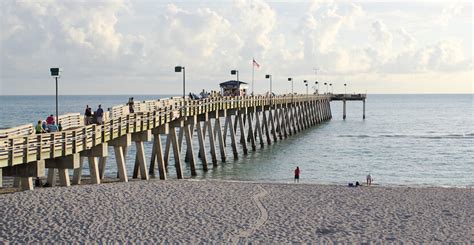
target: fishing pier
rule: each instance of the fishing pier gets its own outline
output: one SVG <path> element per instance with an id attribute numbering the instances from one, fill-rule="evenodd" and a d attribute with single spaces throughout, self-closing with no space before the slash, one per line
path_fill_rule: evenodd
<path id="1" fill-rule="evenodd" d="M 365 119 L 365 94 L 354 95 L 342 94 L 314 94 L 310 95 L 255 96 L 215 97 L 197 100 L 185 99 L 181 97 L 135 102 L 135 113 L 130 113 L 127 105 L 116 106 L 109 109 L 102 125 L 84 125 L 84 117 L 78 113 L 59 116 L 58 121 L 64 127 L 60 132 L 36 134 L 32 124 L 0 130 L 0 187 L 2 187 L 2 176 L 14 176 L 13 186 L 25 190 L 33 190 L 33 178 L 47 176 L 47 183 L 51 186 L 57 185 L 64 186 L 77 185 L 81 183 L 83 165 L 86 159 L 89 167 L 91 183 L 100 184 L 105 175 L 107 160 L 112 148 L 115 155 L 118 179 L 123 182 L 127 182 L 129 177 L 126 166 L 126 155 L 133 142 L 136 148 L 136 153 L 132 178 L 140 178 L 144 180 L 151 178 L 167 179 L 169 159 L 172 151 L 177 179 L 183 178 L 183 164 L 189 164 L 190 176 L 196 176 L 196 166 L 201 163 L 203 171 L 207 171 L 211 163 L 213 167 L 229 159 L 227 151 L 231 151 L 231 157 L 236 159 L 240 156 L 283 140 L 308 128 L 332 119 L 330 101 L 335 100 L 343 100 L 345 118 L 346 114 L 345 105 L 347 100 L 360 100 L 364 102 L 364 111 L 363 115 Z M 152 152 L 148 159 L 145 153 L 144 144 L 147 140 L 153 142 Z M 196 139 L 199 147 L 193 147 Z M 73 171 L 72 180 L 68 171 Z M 206 156 L 210 150 L 210 159 Z"/>

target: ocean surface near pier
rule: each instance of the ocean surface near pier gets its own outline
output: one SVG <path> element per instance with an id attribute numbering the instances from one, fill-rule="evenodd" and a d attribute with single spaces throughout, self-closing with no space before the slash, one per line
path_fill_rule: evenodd
<path id="1" fill-rule="evenodd" d="M 362 120 L 362 102 L 347 102 L 347 119 L 342 121 L 342 102 L 331 102 L 333 119 L 326 123 L 313 127 L 287 139 L 250 153 L 246 156 L 240 154 L 238 160 L 233 160 L 229 144 L 227 149 L 228 161 L 204 173 L 198 160 L 197 168 L 198 174 L 197 179 L 247 180 L 269 182 L 291 182 L 294 167 L 298 166 L 302 169 L 301 182 L 306 183 L 335 184 L 348 184 L 346 182 L 363 181 L 369 172 L 374 176 L 376 184 L 387 186 L 395 185 L 416 186 L 474 187 L 474 95 L 375 95 L 369 94 L 366 105 L 366 119 Z M 0 128 L 8 128 L 44 119 L 55 112 L 55 96 L 0 96 L 2 107 L 0 122 Z M 130 95 L 97 96 L 67 95 L 59 97 L 59 113 L 84 112 L 85 106 L 90 105 L 94 111 L 99 103 L 104 108 L 126 103 Z M 106 172 L 107 176 L 116 176 L 114 152 L 110 149 Z M 132 173 L 135 156 L 135 146 L 131 145 L 127 157 L 128 175 Z M 170 97 L 163 95 L 133 95 L 136 101 Z M 170 178 L 174 178 L 173 158 L 171 153 L 169 169 Z M 152 144 L 149 142 L 145 144 L 148 162 L 150 157 Z M 189 167 L 184 163 L 185 176 L 190 176 Z"/>

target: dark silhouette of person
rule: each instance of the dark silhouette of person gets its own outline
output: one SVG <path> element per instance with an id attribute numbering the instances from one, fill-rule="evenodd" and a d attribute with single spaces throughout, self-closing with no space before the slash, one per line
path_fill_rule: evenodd
<path id="1" fill-rule="evenodd" d="M 294 181 L 295 183 L 299 183 L 300 171 L 299 166 L 297 166 L 297 167 L 294 171 Z"/>

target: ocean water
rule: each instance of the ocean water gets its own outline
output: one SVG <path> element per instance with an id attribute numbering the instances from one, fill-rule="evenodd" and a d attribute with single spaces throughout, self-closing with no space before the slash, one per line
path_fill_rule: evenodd
<path id="1" fill-rule="evenodd" d="M 394 185 L 474 187 L 474 95 L 369 95 L 366 104 L 366 119 L 362 120 L 362 102 L 356 101 L 347 103 L 347 120 L 342 120 L 342 102 L 331 102 L 333 118 L 329 121 L 313 127 L 287 139 L 257 150 L 246 155 L 240 154 L 238 160 L 233 159 L 230 144 L 226 147 L 227 161 L 214 168 L 211 163 L 208 171 L 204 172 L 197 157 L 198 179 L 215 179 L 281 182 L 292 182 L 294 167 L 299 166 L 301 170 L 301 182 L 344 185 L 349 182 L 364 181 L 367 174 L 371 172 L 376 184 L 387 186 Z M 5 128 L 34 122 L 54 112 L 55 108 L 54 96 L 0 96 L 2 107 L 0 127 Z M 125 103 L 129 95 L 115 95 L 113 96 L 60 96 L 60 114 L 71 112 L 83 112 L 87 103 L 95 110 L 100 103 L 105 108 Z M 111 148 L 105 175 L 116 176 L 115 158 Z M 131 145 L 127 155 L 128 174 L 131 175 L 135 158 L 135 146 Z M 136 101 L 168 97 L 160 95 L 134 95 Z M 172 154 L 170 154 L 169 177 L 176 178 Z M 151 143 L 145 144 L 148 162 L 151 154 Z M 184 163 L 185 176 L 190 176 L 189 165 Z M 197 139 L 194 146 L 196 153 L 198 148 Z M 85 173 L 89 172 L 85 163 Z M 208 149 L 208 162 L 210 157 Z"/>

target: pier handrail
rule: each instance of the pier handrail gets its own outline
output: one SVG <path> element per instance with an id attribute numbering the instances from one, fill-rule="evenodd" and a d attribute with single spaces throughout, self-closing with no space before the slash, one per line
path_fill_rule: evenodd
<path id="1" fill-rule="evenodd" d="M 265 96 L 214 97 L 200 100 L 194 100 L 178 98 L 163 99 L 150 101 L 145 101 L 139 104 L 144 105 L 144 109 L 141 108 L 134 113 L 126 113 L 116 117 L 113 115 L 101 125 L 78 125 L 78 127 L 71 127 L 72 129 L 59 132 L 40 134 L 32 134 L 11 138 L 4 138 L 0 139 L 0 168 L 29 162 L 39 160 L 48 159 L 80 152 L 91 148 L 97 145 L 130 133 L 139 132 L 152 129 L 186 116 L 193 116 L 209 112 L 226 109 L 238 109 L 259 106 L 280 106 L 289 103 L 296 103 L 320 99 L 330 100 L 330 95 L 319 95 L 285 95 L 269 97 Z M 70 114 L 76 116 L 80 114 Z"/>

